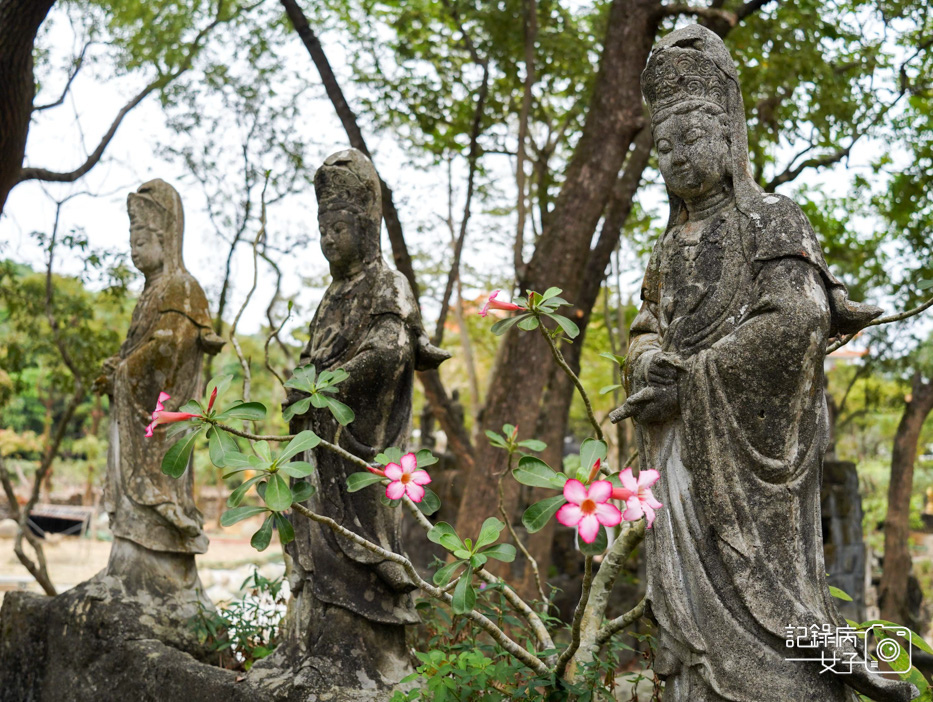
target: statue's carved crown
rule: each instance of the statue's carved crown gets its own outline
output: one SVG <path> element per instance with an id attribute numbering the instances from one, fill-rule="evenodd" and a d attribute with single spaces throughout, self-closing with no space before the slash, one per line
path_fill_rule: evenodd
<path id="1" fill-rule="evenodd" d="M 354 150 L 348 150 L 331 156 L 318 170 L 313 178 L 320 211 L 347 211 L 378 219 L 381 215 L 380 184 L 374 168 L 368 158 Z"/>
<path id="2" fill-rule="evenodd" d="M 698 101 L 710 103 L 724 110 L 728 110 L 726 78 L 710 57 L 696 50 L 677 47 L 671 47 L 658 52 L 651 56 L 643 76 L 643 94 L 652 114 L 655 115 L 666 109 L 688 101 Z"/>

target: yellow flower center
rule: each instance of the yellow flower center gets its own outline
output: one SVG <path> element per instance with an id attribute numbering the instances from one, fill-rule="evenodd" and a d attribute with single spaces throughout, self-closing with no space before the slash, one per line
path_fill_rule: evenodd
<path id="1" fill-rule="evenodd" d="M 407 484 L 411 481 L 412 475 L 409 473 L 403 473 L 400 479 L 403 485 Z"/>

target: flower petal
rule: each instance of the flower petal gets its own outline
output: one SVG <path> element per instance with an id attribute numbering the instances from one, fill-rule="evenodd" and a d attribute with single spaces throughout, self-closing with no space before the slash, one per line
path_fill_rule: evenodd
<path id="1" fill-rule="evenodd" d="M 623 519 L 627 521 L 636 521 L 643 516 L 643 512 L 641 503 L 636 496 L 632 496 L 627 502 L 627 508 L 623 514 Z"/>
<path id="2" fill-rule="evenodd" d="M 404 471 L 403 471 L 402 467 L 395 463 L 390 463 L 385 467 L 384 472 L 385 476 L 392 480 L 400 480 L 401 477 Z"/>
<path id="3" fill-rule="evenodd" d="M 423 470 L 417 470 L 412 473 L 411 478 L 411 482 L 418 485 L 425 485 L 430 483 L 431 479 L 427 471 Z"/>
<path id="4" fill-rule="evenodd" d="M 389 484 L 386 489 L 386 496 L 390 499 L 400 499 L 405 493 L 405 486 L 399 481 L 394 481 Z"/>
<path id="5" fill-rule="evenodd" d="M 563 493 L 565 498 L 570 502 L 578 505 L 588 498 L 587 490 L 584 485 L 579 481 L 575 479 L 569 479 L 564 486 Z"/>
<path id="6" fill-rule="evenodd" d="M 640 496 L 641 502 L 645 505 L 650 507 L 653 509 L 659 509 L 663 507 L 663 504 L 658 501 L 653 495 L 652 491 L 649 489 L 642 489 Z"/>
<path id="7" fill-rule="evenodd" d="M 655 519 L 655 512 L 653 508 L 647 504 L 642 503 L 642 505 L 647 521 L 647 528 L 650 529 Z"/>
<path id="8" fill-rule="evenodd" d="M 561 507 L 556 514 L 556 518 L 558 522 L 565 526 L 572 527 L 577 525 L 583 517 L 582 511 L 578 505 L 569 503 Z"/>
<path id="9" fill-rule="evenodd" d="M 211 411 L 215 402 L 218 392 L 218 388 L 214 386 L 212 393 L 211 393 L 207 410 L 209 412 Z"/>
<path id="10" fill-rule="evenodd" d="M 638 484 L 632 473 L 632 469 L 629 467 L 620 473 L 620 479 L 624 487 L 633 493 L 637 492 Z"/>
<path id="11" fill-rule="evenodd" d="M 171 398 L 171 396 L 167 393 L 163 391 L 159 393 L 158 401 L 159 403 L 163 402 Z"/>
<path id="12" fill-rule="evenodd" d="M 651 469 L 647 470 L 644 470 L 639 473 L 638 480 L 638 487 L 643 488 L 649 488 L 659 479 L 660 473 L 656 470 Z"/>
<path id="13" fill-rule="evenodd" d="M 402 470 L 406 473 L 412 473 L 417 467 L 417 459 L 415 453 L 409 453 L 402 456 L 401 460 L 401 464 Z"/>
<path id="14" fill-rule="evenodd" d="M 587 543 L 592 543 L 596 539 L 600 526 L 596 516 L 591 514 L 582 518 L 578 526 L 580 538 Z"/>
<path id="15" fill-rule="evenodd" d="M 612 493 L 612 499 L 622 501 L 626 501 L 635 493 L 627 488 L 613 488 Z"/>
<path id="16" fill-rule="evenodd" d="M 425 494 L 425 489 L 420 485 L 413 483 L 409 483 L 405 486 L 405 490 L 412 501 L 417 503 L 421 502 Z"/>
<path id="17" fill-rule="evenodd" d="M 622 521 L 622 515 L 619 509 L 613 505 L 604 503 L 598 505 L 596 509 L 595 515 L 598 521 L 605 526 L 616 526 Z"/>
<path id="18" fill-rule="evenodd" d="M 154 422 L 152 422 L 146 427 L 146 431 L 145 436 L 148 437 L 152 437 L 153 435 L 153 430 L 155 426 L 156 426 Z"/>
<path id="19" fill-rule="evenodd" d="M 612 485 L 609 481 L 599 480 L 593 482 L 590 486 L 588 494 L 589 499 L 590 499 L 597 503 L 604 503 L 611 497 L 612 491 Z"/>

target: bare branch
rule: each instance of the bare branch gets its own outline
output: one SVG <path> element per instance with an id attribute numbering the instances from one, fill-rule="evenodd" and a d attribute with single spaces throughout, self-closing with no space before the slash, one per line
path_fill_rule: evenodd
<path id="1" fill-rule="evenodd" d="M 61 93 L 58 99 L 50 103 L 33 107 L 32 112 L 36 113 L 60 106 L 64 101 L 71 87 L 74 80 L 84 64 L 84 58 L 88 49 L 94 42 L 89 40 L 84 45 L 78 56 L 73 60 L 73 68 Z"/>
<path id="2" fill-rule="evenodd" d="M 600 647 L 604 644 L 616 633 L 626 628 L 643 616 L 646 608 L 646 600 L 643 598 L 636 607 L 624 614 L 608 622 L 600 631 L 596 639 L 596 644 Z"/>
<path id="3" fill-rule="evenodd" d="M 571 629 L 571 642 L 563 651 L 558 659 L 555 670 L 557 677 L 563 677 L 568 664 L 580 646 L 580 639 L 581 625 L 586 607 L 589 600 L 593 578 L 592 568 L 593 564 L 593 556 L 586 555 L 584 566 L 584 573 L 581 596 L 574 613 Z"/>
<path id="4" fill-rule="evenodd" d="M 770 181 L 765 187 L 765 192 L 774 192 L 778 186 L 796 179 L 804 170 L 829 166 L 834 164 L 849 156 L 852 148 L 855 143 L 865 132 L 855 136 L 847 147 L 838 149 L 834 152 L 805 160 L 795 167 L 789 167 Z M 809 151 L 811 147 L 806 150 Z"/>
<path id="5" fill-rule="evenodd" d="M 78 168 L 67 172 L 57 172 L 42 168 L 32 167 L 22 168 L 16 183 L 32 180 L 38 180 L 50 182 L 74 182 L 90 171 L 100 160 L 116 133 L 124 118 L 150 94 L 167 86 L 190 68 L 205 38 L 222 22 L 221 15 L 224 3 L 220 0 L 214 20 L 199 32 L 189 46 L 187 54 L 177 69 L 171 73 L 160 76 L 151 82 L 132 98 L 118 113 L 111 125 L 94 150 Z"/>

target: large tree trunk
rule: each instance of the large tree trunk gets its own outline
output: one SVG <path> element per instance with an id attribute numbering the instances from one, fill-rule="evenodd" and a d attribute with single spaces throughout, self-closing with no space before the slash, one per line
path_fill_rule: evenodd
<path id="1" fill-rule="evenodd" d="M 914 466 L 920 434 L 925 421 L 933 408 L 933 380 L 925 381 L 920 373 L 916 372 L 913 377 L 911 395 L 898 426 L 894 441 L 888 497 L 888 503 L 884 529 L 885 533 L 883 571 L 880 588 L 881 615 L 883 619 L 907 625 L 913 624 L 908 605 L 908 582 L 911 566 L 909 550 L 909 518 Z"/>
<path id="2" fill-rule="evenodd" d="M 22 167 L 35 90 L 33 70 L 33 47 L 37 31 L 56 0 L 0 0 L 0 96 L 0 213 L 3 209 L 10 190 L 17 183 Z"/>
<path id="3" fill-rule="evenodd" d="M 611 6 L 599 72 L 584 129 L 567 170 L 566 180 L 522 280 L 522 288 L 542 291 L 551 285 L 564 289 L 566 299 L 577 301 L 591 256 L 590 243 L 635 135 L 645 125 L 639 79 L 653 43 L 659 19 L 659 0 L 614 0 Z M 513 328 L 505 337 L 491 380 L 482 428 L 500 431 L 504 422 L 518 425 L 521 439 L 534 433 L 542 395 L 553 363 L 547 346 L 539 334 L 527 334 Z M 457 529 L 462 537 L 475 537 L 492 504 L 496 504 L 496 476 L 504 467 L 504 453 L 483 442 L 476 447 L 474 471 L 467 483 L 457 519 Z M 506 481 L 506 510 L 513 513 L 519 492 L 513 481 Z M 588 314 L 591 305 L 577 304 L 570 314 L 578 320 Z"/>

